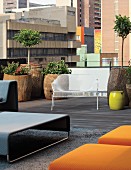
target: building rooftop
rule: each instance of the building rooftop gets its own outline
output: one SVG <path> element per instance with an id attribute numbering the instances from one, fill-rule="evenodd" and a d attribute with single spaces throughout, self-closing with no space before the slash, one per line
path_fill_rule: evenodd
<path id="1" fill-rule="evenodd" d="M 38 24 L 45 24 L 46 23 L 56 25 L 60 25 L 60 21 L 58 20 L 52 20 L 40 18 L 21 18 L 17 20 L 13 20 L 11 21 L 16 21 L 26 23 L 32 23 L 35 24 L 33 23 Z"/>

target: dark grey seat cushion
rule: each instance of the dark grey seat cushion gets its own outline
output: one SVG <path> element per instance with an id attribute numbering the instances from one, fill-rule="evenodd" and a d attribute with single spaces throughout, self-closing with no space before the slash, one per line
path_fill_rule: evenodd
<path id="1" fill-rule="evenodd" d="M 9 80 L 10 81 L 6 80 L 2 80 L 1 82 L 0 80 L 0 99 L 2 99 L 2 101 L 7 101 L 7 98 L 10 84 L 11 81 Z"/>
<path id="2" fill-rule="evenodd" d="M 0 80 L 0 111 L 18 111 L 18 94 L 17 85 L 17 81 L 11 80 Z"/>

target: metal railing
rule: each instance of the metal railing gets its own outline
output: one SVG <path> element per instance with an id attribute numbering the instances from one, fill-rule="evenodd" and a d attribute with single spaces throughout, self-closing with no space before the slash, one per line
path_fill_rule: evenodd
<path id="1" fill-rule="evenodd" d="M 115 62 L 113 61 L 107 61 L 109 62 L 105 61 L 101 61 L 103 62 L 97 61 L 87 61 L 73 62 L 71 61 L 72 62 L 67 61 L 69 62 L 66 62 L 70 68 L 71 67 L 73 66 L 73 68 L 97 68 L 101 67 L 106 68 L 110 68 L 111 69 L 113 67 L 121 67 L 122 66 L 122 62 L 120 61 Z M 128 62 L 130 61 L 124 61 L 123 63 L 123 67 L 126 67 L 130 64 Z"/>

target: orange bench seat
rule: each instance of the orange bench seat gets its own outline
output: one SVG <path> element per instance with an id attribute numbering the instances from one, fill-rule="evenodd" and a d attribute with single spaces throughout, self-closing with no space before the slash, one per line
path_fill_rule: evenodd
<path id="1" fill-rule="evenodd" d="M 50 163 L 49 168 L 48 170 L 131 170 L 131 147 L 129 146 L 112 145 L 98 144 L 86 144 L 66 154 Z"/>
<path id="2" fill-rule="evenodd" d="M 107 144 L 118 145 L 122 145 L 131 146 L 131 126 L 127 125 L 122 125 L 124 126 L 121 126 L 107 133 L 99 138 L 98 141 L 99 144 Z"/>

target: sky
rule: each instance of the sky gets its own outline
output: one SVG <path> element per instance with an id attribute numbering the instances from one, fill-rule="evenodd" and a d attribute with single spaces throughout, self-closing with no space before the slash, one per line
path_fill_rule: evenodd
<path id="1" fill-rule="evenodd" d="M 30 2 L 40 4 L 55 4 L 56 2 L 56 0 L 30 0 Z"/>

